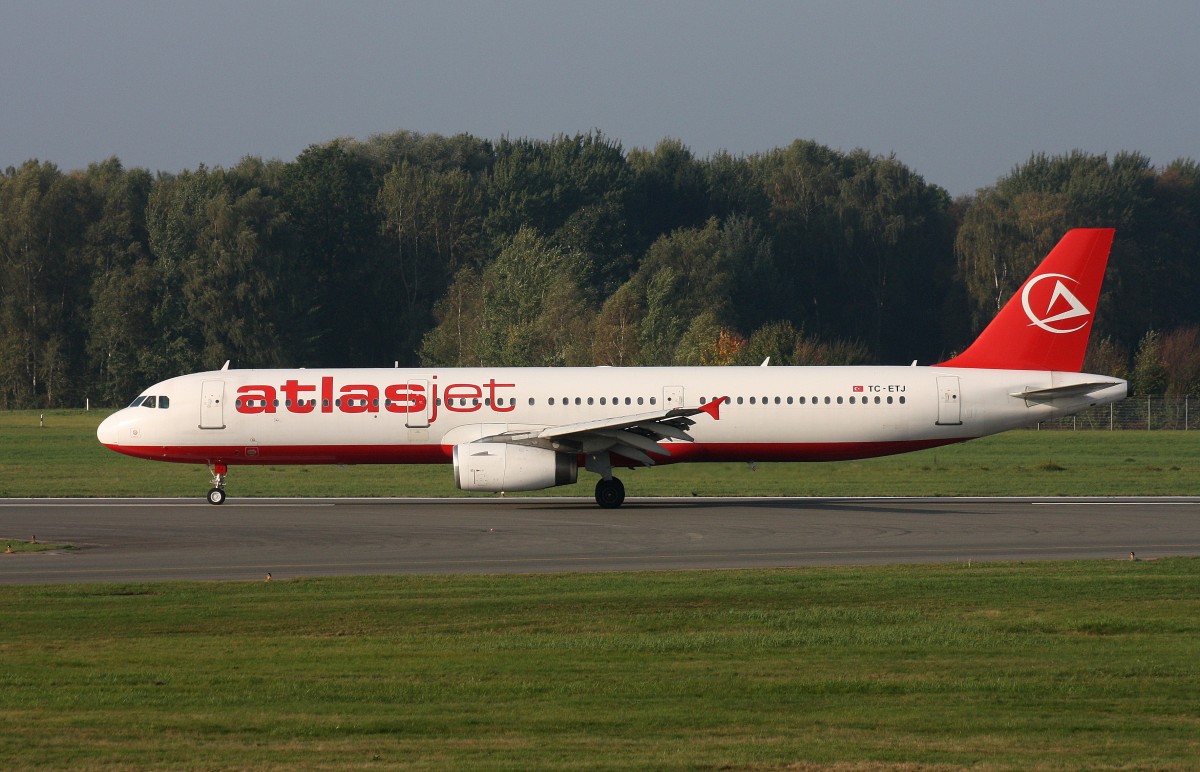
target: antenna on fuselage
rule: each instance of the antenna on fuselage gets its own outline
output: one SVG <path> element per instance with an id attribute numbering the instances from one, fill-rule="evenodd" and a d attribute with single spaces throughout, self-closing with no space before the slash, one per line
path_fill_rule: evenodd
<path id="1" fill-rule="evenodd" d="M 229 370 L 230 366 L 231 360 L 227 360 L 224 364 L 220 369 L 222 370 L 220 371 L 225 371 Z"/>

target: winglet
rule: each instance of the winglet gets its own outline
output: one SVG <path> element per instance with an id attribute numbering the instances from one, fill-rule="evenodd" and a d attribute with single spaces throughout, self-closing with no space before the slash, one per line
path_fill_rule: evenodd
<path id="1" fill-rule="evenodd" d="M 709 415 L 715 420 L 720 420 L 719 412 L 720 406 L 728 397 L 719 397 L 712 400 L 699 408 L 701 412 L 703 412 Z"/>

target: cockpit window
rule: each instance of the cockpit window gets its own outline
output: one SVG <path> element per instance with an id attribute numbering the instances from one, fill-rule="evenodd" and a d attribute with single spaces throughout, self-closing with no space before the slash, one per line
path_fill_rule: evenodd
<path id="1" fill-rule="evenodd" d="M 155 396 L 147 396 L 143 402 L 142 401 L 141 407 L 148 408 L 153 408 L 157 407 L 157 401 Z"/>
<path id="2" fill-rule="evenodd" d="M 138 396 L 128 407 L 132 408 L 141 405 L 146 398 L 145 396 Z"/>
<path id="3" fill-rule="evenodd" d="M 169 398 L 166 396 L 160 396 L 158 400 L 158 407 L 161 409 L 167 409 L 169 406 Z"/>

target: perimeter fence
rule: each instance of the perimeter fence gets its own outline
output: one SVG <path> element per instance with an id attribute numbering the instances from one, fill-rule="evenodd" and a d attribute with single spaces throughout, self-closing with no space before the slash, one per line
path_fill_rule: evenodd
<path id="1" fill-rule="evenodd" d="M 1042 422 L 1030 428 L 1046 430 L 1200 430 L 1200 415 L 1195 414 L 1200 405 L 1200 399 L 1193 401 L 1188 397 L 1131 397 L 1119 402 L 1086 410 L 1074 416 Z"/>

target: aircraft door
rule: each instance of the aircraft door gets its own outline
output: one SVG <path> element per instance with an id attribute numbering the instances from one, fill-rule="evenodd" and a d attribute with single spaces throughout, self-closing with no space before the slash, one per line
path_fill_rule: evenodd
<path id="1" fill-rule="evenodd" d="M 937 381 L 937 387 L 939 403 L 937 425 L 962 425 L 961 410 L 960 379 L 956 376 L 938 376 Z"/>
<path id="2" fill-rule="evenodd" d="M 222 406 L 224 381 L 204 381 L 202 385 L 202 393 L 199 429 L 226 429 L 223 419 L 223 406 Z"/>
<path id="3" fill-rule="evenodd" d="M 408 380 L 407 389 L 409 394 L 419 394 L 424 396 L 424 408 L 420 410 L 415 410 L 406 414 L 405 426 L 411 428 L 429 428 L 431 414 L 434 408 L 434 399 L 429 386 L 429 380 Z"/>

